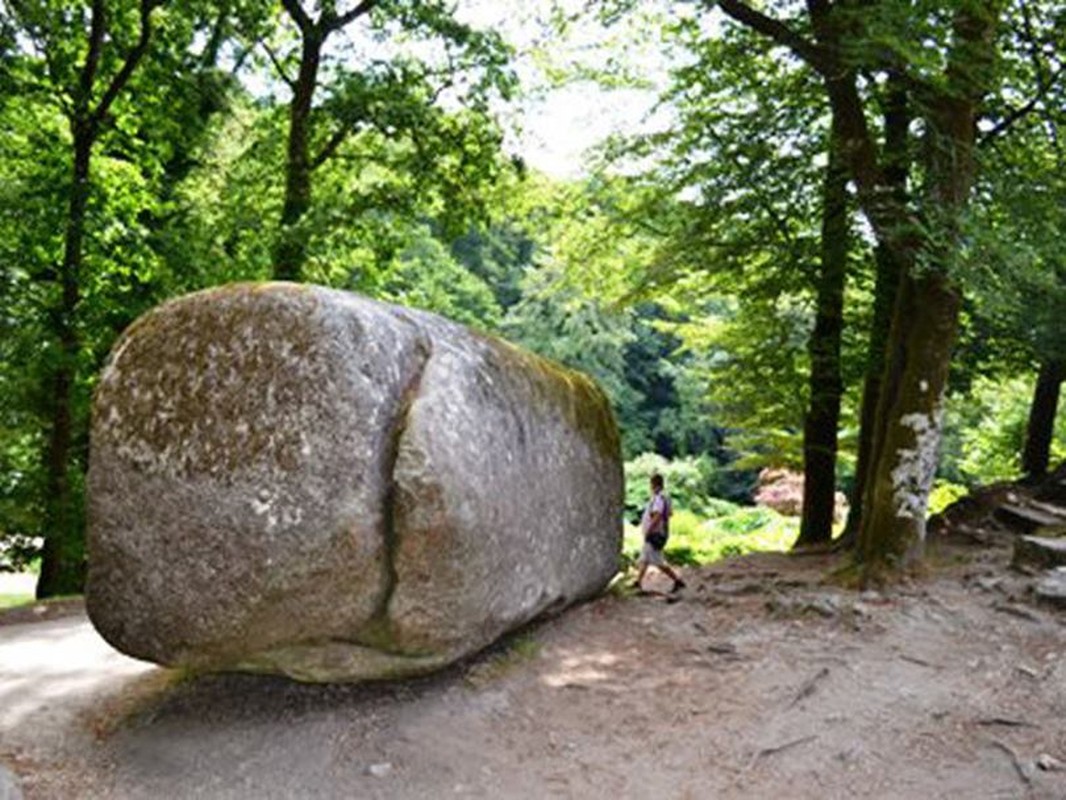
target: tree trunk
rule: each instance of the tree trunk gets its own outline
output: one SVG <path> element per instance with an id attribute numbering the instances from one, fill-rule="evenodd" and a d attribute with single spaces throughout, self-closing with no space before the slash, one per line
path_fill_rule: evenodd
<path id="1" fill-rule="evenodd" d="M 1050 452 L 1058 406 L 1061 385 L 1066 372 L 1063 362 L 1056 360 L 1048 360 L 1043 363 L 1039 372 L 1030 411 L 1022 460 L 1023 472 L 1028 480 L 1037 481 L 1047 474 L 1050 458 Z"/>
<path id="2" fill-rule="evenodd" d="M 311 206 L 311 179 L 310 132 L 312 104 L 321 57 L 322 38 L 315 28 L 304 32 L 299 73 L 293 85 L 293 96 L 290 107 L 290 122 L 287 153 L 285 198 L 275 250 L 274 275 L 277 280 L 300 281 L 307 256 L 307 234 L 300 224 Z"/>
<path id="3" fill-rule="evenodd" d="M 886 423 L 874 442 L 859 539 L 859 553 L 867 579 L 878 579 L 887 570 L 898 570 L 921 558 L 924 546 L 927 502 L 938 462 L 943 403 L 954 342 L 957 333 L 961 300 L 958 290 L 944 275 L 930 274 L 919 278 L 903 277 L 890 334 L 891 347 L 877 414 Z"/>
<path id="4" fill-rule="evenodd" d="M 61 292 L 59 305 L 50 316 L 52 331 L 60 348 L 48 378 L 51 400 L 51 422 L 45 454 L 46 483 L 44 543 L 41 570 L 36 589 L 37 598 L 82 592 L 85 573 L 81 505 L 75 490 L 72 472 L 79 468 L 73 457 L 74 409 L 74 393 L 77 385 L 80 348 L 76 317 L 80 297 L 79 282 L 82 269 L 82 246 L 90 187 L 89 174 L 93 134 L 86 122 L 78 121 L 73 124 L 74 156 L 71 192 L 66 226 L 63 261 L 60 270 Z"/>
<path id="5" fill-rule="evenodd" d="M 821 268 L 818 280 L 816 321 L 809 343 L 811 366 L 809 386 L 810 399 L 804 427 L 804 492 L 800 534 L 794 546 L 800 547 L 825 543 L 831 541 L 836 488 L 835 473 L 841 400 L 843 389 L 841 373 L 841 337 L 843 325 L 843 304 L 849 246 L 848 196 L 847 192 L 848 172 L 841 153 L 839 125 L 834 121 L 829 143 L 828 162 L 824 181 L 821 240 Z"/>
<path id="6" fill-rule="evenodd" d="M 854 483 L 849 498 L 849 514 L 840 540 L 841 546 L 852 547 L 856 542 L 861 523 L 865 491 L 872 461 L 878 424 L 877 411 L 886 364 L 886 350 L 901 274 L 898 263 L 889 249 L 879 245 L 875 250 L 876 273 L 873 318 L 870 326 L 866 368 L 860 412 L 860 425 Z"/>
<path id="7" fill-rule="evenodd" d="M 79 71 L 78 82 L 71 93 L 73 101 L 67 111 L 73 150 L 72 174 L 62 262 L 59 268 L 60 295 L 57 304 L 51 308 L 46 321 L 59 347 L 45 371 L 45 396 L 50 397 L 51 424 L 47 431 L 44 455 L 45 483 L 42 566 L 35 593 L 39 598 L 82 591 L 85 576 L 82 485 L 83 458 L 77 458 L 75 442 L 81 443 L 86 430 L 76 416 L 81 348 L 77 319 L 83 275 L 83 244 L 90 191 L 90 167 L 93 146 L 117 96 L 123 91 L 148 50 L 151 36 L 151 15 L 158 2 L 147 0 L 140 2 L 140 33 L 135 45 L 125 53 L 111 79 L 98 91 L 97 80 L 108 39 L 106 2 L 93 0 L 85 59 Z"/>
<path id="8" fill-rule="evenodd" d="M 902 566 L 922 553 L 928 495 L 937 465 L 944 390 L 959 320 L 960 294 L 947 275 L 960 238 L 959 223 L 967 205 L 976 172 L 975 148 L 978 112 L 996 77 L 996 29 L 1001 11 L 1001 0 L 982 0 L 958 5 L 950 16 L 951 38 L 943 71 L 914 91 L 924 115 L 926 191 L 915 210 L 892 194 L 867 120 L 866 107 L 851 60 L 859 48 L 872 46 L 871 41 L 853 38 L 854 27 L 837 12 L 843 7 L 823 0 L 806 0 L 816 42 L 797 34 L 792 28 L 739 0 L 719 0 L 718 7 L 731 17 L 793 51 L 822 75 L 834 117 L 845 129 L 845 147 L 860 203 L 880 243 L 891 248 L 902 274 L 888 342 L 888 361 L 876 414 L 882 434 L 875 428 L 859 533 L 859 550 L 865 581 Z"/>
<path id="9" fill-rule="evenodd" d="M 886 350 L 902 272 L 901 262 L 892 249 L 882 243 L 875 248 L 876 271 L 873 314 L 868 341 L 867 360 L 860 414 L 860 427 L 854 484 L 849 499 L 849 515 L 839 543 L 845 547 L 854 547 L 861 525 L 864 498 L 879 424 L 877 411 L 886 364 Z M 903 207 L 907 202 L 907 183 L 910 170 L 909 127 L 911 120 L 906 86 L 898 74 L 891 74 L 888 80 L 884 117 L 885 143 L 884 148 L 885 180 L 895 200 Z"/>
<path id="10" fill-rule="evenodd" d="M 934 226 L 932 234 L 921 233 L 912 249 L 902 245 L 908 237 L 894 239 L 904 272 L 889 337 L 889 362 L 878 408 L 884 430 L 875 441 L 858 542 L 864 582 L 880 580 L 883 575 L 909 566 L 923 556 L 928 498 L 938 465 L 944 398 L 961 307 L 961 293 L 949 276 L 953 254 L 959 249 L 961 218 L 969 202 L 977 167 L 975 156 L 977 121 L 983 96 L 989 91 L 996 53 L 994 35 L 999 13 L 996 2 L 981 2 L 962 6 L 953 18 L 953 43 L 944 74 L 944 85 L 926 105 L 924 222 Z"/>

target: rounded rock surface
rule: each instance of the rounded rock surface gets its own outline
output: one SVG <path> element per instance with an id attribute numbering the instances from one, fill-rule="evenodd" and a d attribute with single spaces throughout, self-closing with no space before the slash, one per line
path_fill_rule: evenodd
<path id="1" fill-rule="evenodd" d="M 435 316 L 317 287 L 282 284 L 243 284 L 198 293 L 165 304 L 139 319 L 118 342 L 101 377 L 94 404 L 89 481 L 89 614 L 104 637 L 129 655 L 171 665 L 278 672 L 306 680 L 354 680 L 425 672 L 478 649 L 545 611 L 597 593 L 615 573 L 621 538 L 622 476 L 618 436 L 605 396 L 589 379 L 504 343 Z"/>

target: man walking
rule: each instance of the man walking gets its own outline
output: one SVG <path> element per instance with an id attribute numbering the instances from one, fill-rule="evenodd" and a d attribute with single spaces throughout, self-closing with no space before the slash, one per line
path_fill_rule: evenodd
<path id="1" fill-rule="evenodd" d="M 644 542 L 638 563 L 638 574 L 633 586 L 639 590 L 643 579 L 649 566 L 655 566 L 674 581 L 671 594 L 687 586 L 677 572 L 666 562 L 663 551 L 669 534 L 669 521 L 672 511 L 672 503 L 664 491 L 664 481 L 662 476 L 656 472 L 650 479 L 651 497 L 642 515 L 641 526 L 644 536 Z"/>

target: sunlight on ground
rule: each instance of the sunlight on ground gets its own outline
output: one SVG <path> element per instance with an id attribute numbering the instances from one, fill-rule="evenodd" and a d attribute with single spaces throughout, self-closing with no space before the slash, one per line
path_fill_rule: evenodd
<path id="1" fill-rule="evenodd" d="M 129 658 L 112 649 L 82 616 L 78 616 L 27 625 L 0 626 L 0 729 L 10 729 L 34 719 L 40 713 L 66 713 L 65 705 L 77 698 L 90 697 L 92 690 L 158 669 L 155 665 Z"/>
<path id="2" fill-rule="evenodd" d="M 559 659 L 559 670 L 544 675 L 543 682 L 553 688 L 559 688 L 575 684 L 585 684 L 606 681 L 613 677 L 609 668 L 616 666 L 620 660 L 615 654 L 607 652 L 595 653 L 565 656 Z"/>
<path id="3" fill-rule="evenodd" d="M 34 598 L 37 576 L 30 573 L 0 573 L 0 609 L 23 605 L 32 602 Z"/>

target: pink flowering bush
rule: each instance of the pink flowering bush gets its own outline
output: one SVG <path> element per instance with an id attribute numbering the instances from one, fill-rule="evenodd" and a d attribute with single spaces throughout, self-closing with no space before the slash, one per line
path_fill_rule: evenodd
<path id="1" fill-rule="evenodd" d="M 800 516 L 802 511 L 804 484 L 804 476 L 800 473 L 782 468 L 764 468 L 760 473 L 754 498 L 757 505 L 772 509 L 784 516 Z M 848 507 L 847 500 L 843 493 L 835 492 L 834 521 L 840 523 L 846 518 Z"/>

